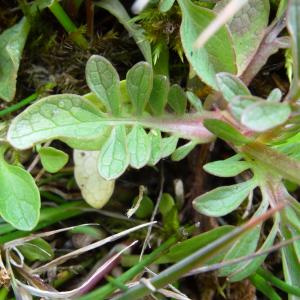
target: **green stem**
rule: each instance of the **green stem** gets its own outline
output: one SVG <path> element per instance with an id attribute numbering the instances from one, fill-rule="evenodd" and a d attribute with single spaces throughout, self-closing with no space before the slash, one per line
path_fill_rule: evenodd
<path id="1" fill-rule="evenodd" d="M 264 268 L 260 268 L 257 270 L 257 274 L 264 278 L 264 279 L 268 281 L 278 288 L 287 293 L 290 294 L 300 297 L 300 288 L 286 283 L 273 275 L 272 273 L 268 271 L 263 269 Z"/>
<path id="2" fill-rule="evenodd" d="M 178 237 L 172 237 L 162 244 L 144 259 L 131 268 L 120 276 L 116 280 L 121 286 L 136 276 L 143 271 L 145 267 L 151 264 L 161 256 L 163 252 L 167 250 L 178 241 Z M 79 298 L 81 300 L 85 300 L 104 299 L 113 293 L 117 288 L 116 284 L 110 282 L 104 286 L 90 293 Z"/>
<path id="3" fill-rule="evenodd" d="M 257 274 L 254 274 L 249 277 L 253 285 L 268 298 L 272 300 L 281 300 L 281 298 L 270 285 L 266 282 L 264 278 Z"/>
<path id="4" fill-rule="evenodd" d="M 7 298 L 8 292 L 9 294 L 9 289 L 8 289 L 4 287 L 0 289 L 0 300 L 6 300 Z"/>
<path id="5" fill-rule="evenodd" d="M 88 41 L 84 38 L 84 37 L 78 30 L 76 26 L 69 17 L 64 10 L 57 0 L 54 0 L 50 6 L 49 7 L 50 10 L 64 28 L 71 36 L 72 40 L 80 47 L 84 49 L 88 49 L 89 45 Z"/>
<path id="6" fill-rule="evenodd" d="M 19 109 L 25 106 L 33 101 L 37 99 L 38 95 L 38 93 L 36 92 L 26 98 L 15 104 L 0 111 L 0 117 L 2 117 Z"/>

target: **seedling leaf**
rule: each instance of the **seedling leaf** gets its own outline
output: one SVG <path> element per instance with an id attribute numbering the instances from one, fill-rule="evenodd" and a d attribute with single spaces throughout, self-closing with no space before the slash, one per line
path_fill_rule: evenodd
<path id="1" fill-rule="evenodd" d="M 229 32 L 225 26 L 224 26 L 207 42 L 203 48 L 197 49 L 195 51 L 194 43 L 201 32 L 214 20 L 215 16 L 214 12 L 194 4 L 189 0 L 179 0 L 178 2 L 181 8 L 183 17 L 180 29 L 181 40 L 185 54 L 187 58 L 200 78 L 206 83 L 217 90 L 218 88 L 216 80 L 216 73 L 223 72 L 236 73 L 235 54 L 233 49 L 232 42 Z"/>
<path id="2" fill-rule="evenodd" d="M 1 185 L 0 194 L 0 213 L 3 219 L 19 230 L 29 231 L 33 229 L 38 223 L 40 212 L 40 198 L 39 191 L 34 180 L 29 173 L 20 167 L 16 166 L 10 165 L 1 156 L 0 161 L 0 181 Z"/>
<path id="3" fill-rule="evenodd" d="M 252 104 L 242 113 L 241 120 L 242 124 L 246 126 L 250 129 L 254 131 L 261 132 L 266 131 L 270 129 L 280 125 L 287 121 L 291 113 L 291 109 L 288 103 L 278 103 L 263 101 Z"/>
<path id="4" fill-rule="evenodd" d="M 42 147 L 39 151 L 41 162 L 45 170 L 51 173 L 53 173 L 57 172 L 65 166 L 69 159 L 68 154 L 62 151 L 52 147 Z"/>
<path id="5" fill-rule="evenodd" d="M 101 56 L 97 55 L 92 55 L 89 59 L 86 65 L 86 77 L 87 83 L 92 92 L 94 92 L 97 96 L 104 104 L 107 110 L 113 113 L 114 115 L 118 115 L 120 111 L 120 97 L 121 99 L 120 90 L 120 81 L 119 76 L 117 72 L 110 62 L 105 58 Z"/>
<path id="6" fill-rule="evenodd" d="M 149 100 L 149 105 L 151 109 L 155 115 L 162 115 L 164 111 L 165 106 L 167 103 L 168 99 L 169 85 L 169 81 L 167 77 L 163 75 L 155 75 L 153 79 L 153 86 L 151 94 Z"/>
<path id="7" fill-rule="evenodd" d="M 113 129 L 109 138 L 102 148 L 100 153 L 98 165 L 98 169 L 101 176 L 108 180 L 114 179 L 122 175 L 128 166 L 129 162 L 129 155 L 127 147 L 126 129 L 125 126 L 120 125 L 113 128 Z"/>
<path id="8" fill-rule="evenodd" d="M 232 177 L 236 176 L 251 167 L 248 162 L 238 160 L 241 158 L 237 155 L 234 156 L 225 160 L 216 161 L 208 163 L 202 167 L 208 173 L 216 176 L 223 177 Z"/>
<path id="9" fill-rule="evenodd" d="M 135 168 L 137 169 L 141 168 L 146 165 L 150 157 L 151 153 L 151 139 L 146 132 L 142 126 L 138 125 L 137 125 L 132 128 L 132 129 L 128 136 L 128 150 L 130 157 L 130 165 Z"/>
<path id="10" fill-rule="evenodd" d="M 242 183 L 226 186 L 219 187 L 200 196 L 193 200 L 193 205 L 196 210 L 201 213 L 210 216 L 218 217 L 228 214 L 238 207 L 245 199 L 251 191 L 255 188 L 257 184 L 254 180 L 249 180 Z"/>
<path id="11" fill-rule="evenodd" d="M 218 87 L 227 102 L 231 103 L 235 96 L 250 95 L 252 95 L 251 94 L 246 85 L 237 77 L 233 75 L 228 73 L 223 72 L 221 73 L 216 74 Z"/>
<path id="12" fill-rule="evenodd" d="M 153 74 L 152 67 L 146 62 L 139 62 L 132 67 L 127 73 L 126 78 L 126 83 L 127 91 L 133 105 L 135 111 L 139 116 L 143 113 L 150 96 L 153 84 Z"/>

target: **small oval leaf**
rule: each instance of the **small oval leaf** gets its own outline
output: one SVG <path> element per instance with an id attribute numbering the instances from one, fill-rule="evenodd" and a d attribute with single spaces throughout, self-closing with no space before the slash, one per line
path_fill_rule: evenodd
<path id="1" fill-rule="evenodd" d="M 183 159 L 195 148 L 198 143 L 194 141 L 191 141 L 176 149 L 172 154 L 171 159 L 174 161 L 179 161 Z"/>
<path id="2" fill-rule="evenodd" d="M 151 141 L 151 152 L 150 157 L 148 163 L 151 167 L 152 166 L 156 165 L 161 158 L 162 152 L 162 140 L 161 133 L 160 131 L 156 129 L 152 129 L 149 134 L 149 137 Z"/>
<path id="3" fill-rule="evenodd" d="M 153 81 L 153 86 L 151 94 L 149 100 L 149 104 L 152 111 L 155 115 L 159 115 L 163 114 L 165 106 L 166 106 L 168 100 L 169 86 L 169 81 L 167 77 L 168 76 L 160 75 L 155 75 Z"/>
<path id="4" fill-rule="evenodd" d="M 253 180 L 248 180 L 248 181 L 241 183 L 228 186 L 224 186 L 217 188 L 202 195 L 193 200 L 193 205 L 196 210 L 201 213 L 210 216 L 216 217 L 223 216 L 230 213 L 238 207 L 245 199 L 248 195 L 258 184 Z"/>
<path id="5" fill-rule="evenodd" d="M 67 164 L 69 157 L 66 153 L 62 151 L 52 147 L 43 147 L 37 152 L 39 152 L 40 158 L 44 169 L 48 172 L 53 173 L 57 172 L 61 169 Z"/>
<path id="6" fill-rule="evenodd" d="M 137 169 L 141 168 L 146 165 L 150 157 L 151 153 L 151 140 L 150 138 L 142 126 L 138 125 L 137 125 L 132 128 L 132 129 L 128 136 L 127 142 L 128 144 L 128 150 L 130 157 L 130 165 L 135 168 Z"/>
<path id="7" fill-rule="evenodd" d="M 204 165 L 203 168 L 207 173 L 217 176 L 222 177 L 232 177 L 236 176 L 246 170 L 250 168 L 250 166 L 248 162 L 244 161 L 239 161 L 240 157 L 236 158 L 237 155 L 234 156 L 225 160 L 215 161 Z"/>
<path id="8" fill-rule="evenodd" d="M 74 175 L 77 183 L 81 191 L 82 196 L 87 203 L 93 207 L 99 209 L 103 207 L 107 203 L 111 197 L 113 193 L 115 184 L 115 180 L 105 180 L 99 173 L 97 165 L 98 160 L 100 151 L 90 151 L 74 150 Z"/>
<path id="9" fill-rule="evenodd" d="M 103 102 L 107 110 L 113 113 L 114 115 L 118 115 L 120 111 L 120 81 L 119 76 L 117 72 L 111 63 L 105 58 L 101 56 L 97 55 L 92 55 L 89 59 L 86 65 L 86 80 L 89 87 L 91 91 L 95 93 L 99 99 Z"/>
<path id="10" fill-rule="evenodd" d="M 163 158 L 167 157 L 173 153 L 175 151 L 179 138 L 175 136 L 171 136 L 162 139 L 161 148 L 161 158 Z"/>
<path id="11" fill-rule="evenodd" d="M 259 132 L 263 132 L 280 125 L 287 121 L 291 113 L 291 109 L 288 103 L 277 103 L 264 101 L 260 101 L 262 102 L 255 103 L 249 106 L 243 113 L 241 119 L 242 124 L 254 131 Z"/>
<path id="12" fill-rule="evenodd" d="M 247 87 L 238 77 L 228 73 L 223 72 L 216 74 L 217 82 L 220 91 L 227 102 L 231 103 L 234 97 L 237 96 L 247 95 L 251 95 L 251 94 Z"/>
<path id="13" fill-rule="evenodd" d="M 186 109 L 187 102 L 187 98 L 185 93 L 184 91 L 179 85 L 175 84 L 171 86 L 171 87 L 168 94 L 168 103 L 178 116 L 179 115 L 183 115 Z"/>
<path id="14" fill-rule="evenodd" d="M 32 176 L 25 170 L 20 167 L 11 165 L 5 162 L 2 157 L 0 160 L 0 183 L 1 187 L 0 192 L 0 213 L 3 219 L 19 230 L 30 231 L 37 225 L 39 219 L 41 202 L 40 204 L 40 196 L 39 191 Z"/>
<path id="15" fill-rule="evenodd" d="M 153 84 L 153 72 L 152 68 L 149 63 L 145 62 L 139 62 L 132 67 L 127 73 L 126 78 L 126 83 L 127 91 L 133 105 L 135 111 L 139 116 L 143 113 L 150 96 Z"/>
<path id="16" fill-rule="evenodd" d="M 98 169 L 101 176 L 108 180 L 115 179 L 121 175 L 125 171 L 129 164 L 129 155 L 127 147 L 126 129 L 125 126 L 120 125 L 113 128 L 110 136 L 106 143 L 105 143 L 101 149 L 98 164 Z"/>

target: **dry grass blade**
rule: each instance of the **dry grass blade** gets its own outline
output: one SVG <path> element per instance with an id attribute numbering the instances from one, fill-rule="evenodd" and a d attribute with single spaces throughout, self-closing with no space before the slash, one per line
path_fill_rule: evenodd
<path id="1" fill-rule="evenodd" d="M 85 253 L 99 247 L 123 237 L 133 232 L 145 227 L 150 226 L 156 223 L 157 222 L 147 222 L 149 223 L 142 224 L 121 232 L 117 234 L 113 235 L 101 240 L 71 252 L 67 254 L 57 258 L 50 262 L 32 271 L 35 273 L 40 273 L 46 271 L 48 268 L 59 265 L 70 259 L 79 255 L 83 253 Z"/>
<path id="2" fill-rule="evenodd" d="M 200 34 L 195 43 L 195 48 L 199 48 L 203 47 L 206 42 L 229 20 L 249 1 L 247 0 L 232 0 L 217 16 L 204 31 Z"/>
<path id="3" fill-rule="evenodd" d="M 39 238 L 48 237 L 56 234 L 74 229 L 82 226 L 98 225 L 100 224 L 92 223 L 87 223 L 85 224 L 67 227 L 62 229 L 54 230 L 46 232 L 35 234 L 33 234 L 29 236 L 20 238 L 4 244 L 3 249 L 6 250 L 14 247 L 19 246 L 36 239 Z"/>
<path id="4" fill-rule="evenodd" d="M 80 286 L 79 287 L 72 290 L 63 292 L 44 290 L 25 284 L 18 280 L 16 280 L 17 286 L 35 296 L 48 298 L 53 299 L 64 299 L 78 295 L 83 293 L 88 286 L 92 283 L 93 283 L 94 279 L 99 277 L 103 271 L 105 271 L 108 265 L 112 264 L 115 260 L 119 258 L 121 254 L 128 250 L 131 247 L 137 243 L 137 241 L 135 241 L 120 251 L 108 260 L 90 277 Z M 104 273 L 103 276 L 105 275 Z"/>

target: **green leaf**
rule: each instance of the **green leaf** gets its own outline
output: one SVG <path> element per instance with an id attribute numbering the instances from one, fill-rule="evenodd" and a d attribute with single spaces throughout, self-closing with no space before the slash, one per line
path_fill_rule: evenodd
<path id="1" fill-rule="evenodd" d="M 160 130 L 152 129 L 149 134 L 149 135 L 151 142 L 151 151 L 150 158 L 148 162 L 148 164 L 152 166 L 156 165 L 161 158 L 162 154 L 162 139 Z"/>
<path id="2" fill-rule="evenodd" d="M 87 83 L 91 91 L 95 93 L 99 99 L 103 102 L 106 107 L 106 109 L 116 115 L 120 114 L 120 100 L 121 96 L 120 91 L 120 81 L 119 76 L 116 70 L 109 61 L 105 58 L 101 56 L 97 55 L 92 55 L 89 59 L 86 65 L 86 77 Z"/>
<path id="3" fill-rule="evenodd" d="M 142 126 L 138 125 L 137 125 L 132 128 L 132 129 L 128 136 L 127 142 L 128 144 L 128 150 L 130 157 L 130 165 L 135 168 L 137 169 L 141 168 L 146 165 L 149 159 L 150 159 L 151 151 L 151 139 L 146 132 Z"/>
<path id="4" fill-rule="evenodd" d="M 240 150 L 251 157 L 258 161 L 263 165 L 271 172 L 278 174 L 284 178 L 300 185 L 300 164 L 298 160 L 289 157 L 261 143 L 257 142 L 253 142 L 246 145 L 242 146 Z"/>
<path id="5" fill-rule="evenodd" d="M 269 21 L 269 17 L 270 7 L 269 0 L 248 0 L 248 3 L 244 5 L 234 17 L 230 20 L 229 24 L 230 31 L 232 35 L 234 48 L 236 53 L 236 59 L 238 67 L 238 73 L 241 74 L 245 69 L 251 61 L 259 46 L 264 36 L 265 30 L 267 26 Z M 215 9 L 218 12 L 226 6 L 231 0 L 221 0 L 216 4 Z"/>
<path id="6" fill-rule="evenodd" d="M 195 141 L 191 141 L 178 148 L 172 153 L 171 159 L 174 161 L 179 161 L 183 159 L 196 147 L 198 143 Z"/>
<path id="7" fill-rule="evenodd" d="M 171 137 L 164 138 L 162 139 L 161 144 L 161 158 L 163 158 L 167 157 L 173 153 L 175 151 L 179 138 L 175 136 L 169 136 Z"/>
<path id="8" fill-rule="evenodd" d="M 300 95 L 300 29 L 299 31 L 300 25 L 300 2 L 297 0 L 290 0 L 289 3 L 287 17 L 287 26 L 290 33 L 293 59 L 293 77 L 291 89 L 291 96 L 297 101 Z"/>
<path id="9" fill-rule="evenodd" d="M 239 121 L 241 120 L 242 115 L 246 108 L 255 103 L 262 100 L 261 98 L 249 95 L 247 96 L 238 96 L 234 97 L 228 107 L 233 116 Z"/>
<path id="10" fill-rule="evenodd" d="M 203 168 L 207 173 L 217 176 L 222 177 L 232 177 L 236 176 L 251 167 L 248 162 L 244 161 L 240 161 L 241 156 L 240 158 L 239 154 L 229 158 L 225 160 L 215 161 L 204 165 Z"/>
<path id="11" fill-rule="evenodd" d="M 135 214 L 138 218 L 143 219 L 145 219 L 151 216 L 153 212 L 154 206 L 153 201 L 147 196 L 143 196 L 143 197 L 138 208 L 135 212 Z M 137 196 L 134 200 L 134 204 L 135 206 L 137 202 L 139 197 Z"/>
<path id="12" fill-rule="evenodd" d="M 223 216 L 230 213 L 238 207 L 245 199 L 249 194 L 257 185 L 256 180 L 249 180 L 242 183 L 226 186 L 219 187 L 200 196 L 193 200 L 193 205 L 196 210 L 201 213 L 210 216 L 216 217 Z"/>
<path id="13" fill-rule="evenodd" d="M 187 101 L 186 95 L 184 91 L 179 85 L 175 84 L 171 86 L 168 95 L 168 103 L 178 116 L 179 115 L 183 115 L 186 109 Z"/>
<path id="14" fill-rule="evenodd" d="M 251 94 L 247 87 L 238 77 L 228 73 L 222 72 L 223 73 L 219 73 L 215 76 L 217 77 L 217 82 L 219 89 L 226 101 L 230 103 L 232 102 L 235 96 L 250 95 L 252 95 Z"/>
<path id="15" fill-rule="evenodd" d="M 177 262 L 182 259 L 192 254 L 196 251 L 211 243 L 226 234 L 232 231 L 234 228 L 233 226 L 225 225 L 226 226 L 221 226 L 204 233 L 195 236 L 177 244 L 171 248 L 169 252 L 160 258 L 159 261 L 163 261 L 165 263 L 170 263 Z"/>
<path id="16" fill-rule="evenodd" d="M 169 211 L 175 206 L 175 202 L 173 198 L 170 194 L 166 193 L 163 193 L 159 204 L 159 209 L 160 213 L 164 216 L 166 216 Z"/>
<path id="17" fill-rule="evenodd" d="M 98 165 L 99 172 L 101 176 L 108 180 L 114 179 L 120 176 L 125 171 L 128 166 L 129 162 L 129 155 L 127 147 L 126 127 L 121 125 L 114 127 L 109 138 L 102 148 L 100 153 Z"/>
<path id="18" fill-rule="evenodd" d="M 160 0 L 159 5 L 159 11 L 163 13 L 165 13 L 171 9 L 175 1 L 176 0 Z"/>
<path id="19" fill-rule="evenodd" d="M 193 93 L 189 91 L 186 92 L 186 93 L 188 100 L 192 106 L 196 109 L 197 112 L 203 112 L 203 108 L 201 100 Z"/>
<path id="20" fill-rule="evenodd" d="M 62 151 L 52 147 L 43 147 L 38 151 L 40 156 L 40 157 L 43 168 L 47 171 L 51 173 L 53 173 L 57 172 L 65 166 L 68 161 L 69 157 L 66 153 Z"/>
<path id="21" fill-rule="evenodd" d="M 300 272 L 300 267 L 298 258 L 293 245 L 292 246 L 291 244 L 286 246 L 281 249 L 282 257 L 282 261 L 284 274 L 285 282 L 291 285 L 298 287 L 300 287 L 300 280 L 299 276 Z M 292 238 L 292 237 L 291 233 L 287 230 L 288 226 L 284 225 L 281 228 L 281 233 L 283 237 L 284 240 L 287 240 Z M 291 295 L 289 295 L 289 300 L 299 300 L 299 297 Z"/>
<path id="22" fill-rule="evenodd" d="M 177 233 L 179 229 L 180 225 L 178 213 L 176 206 L 174 206 L 165 214 L 167 215 L 163 215 L 163 226 L 164 230 L 166 233 L 167 234 Z"/>
<path id="23" fill-rule="evenodd" d="M 251 230 L 234 243 L 231 247 L 226 253 L 223 259 L 224 262 L 233 259 L 249 255 L 255 251 L 260 237 L 261 225 L 258 225 Z M 219 271 L 219 276 L 225 277 L 231 274 L 235 275 L 236 271 L 243 267 L 245 263 L 243 262 L 241 263 L 235 264 L 223 267 Z M 269 204 L 269 199 L 264 197 L 257 211 L 255 212 L 254 217 L 258 217 L 265 213 L 268 208 Z"/>
<path id="24" fill-rule="evenodd" d="M 254 273 L 261 265 L 264 261 L 267 256 L 268 255 L 264 255 L 257 257 L 248 262 L 241 264 L 240 268 L 234 272 L 234 274 L 229 275 L 229 278 L 228 278 L 230 282 L 235 282 L 240 281 L 246 278 L 250 275 Z M 264 242 L 258 251 L 264 251 L 270 248 L 273 244 L 277 235 L 278 231 L 279 218 L 275 216 L 275 220 L 272 228 L 269 234 Z"/>
<path id="25" fill-rule="evenodd" d="M 130 17 L 122 4 L 117 0 L 102 0 L 98 2 L 97 1 L 96 5 L 105 9 L 118 19 L 118 20 L 125 28 L 135 41 L 137 45 L 140 49 L 146 60 L 150 64 L 152 64 L 152 56 L 150 43 L 145 36 L 144 31 L 141 27 L 130 20 Z"/>
<path id="26" fill-rule="evenodd" d="M 28 242 L 27 242 L 23 245 L 19 246 L 18 248 L 24 256 L 25 258 L 31 262 L 37 261 L 46 262 L 52 260 L 54 257 L 54 253 L 49 243 L 44 240 L 40 238 L 38 238 Z"/>
<path id="27" fill-rule="evenodd" d="M 230 125 L 226 123 L 223 121 L 215 119 L 208 119 L 204 121 L 204 126 L 210 131 L 220 138 L 224 140 L 232 143 L 238 146 L 240 146 L 248 143 L 251 141 Z"/>
<path id="28" fill-rule="evenodd" d="M 127 91 L 133 105 L 135 111 L 139 116 L 143 113 L 150 96 L 153 84 L 153 74 L 152 67 L 146 62 L 139 62 L 132 67 L 127 73 L 126 78 L 126 83 Z"/>
<path id="29" fill-rule="evenodd" d="M 226 254 L 223 260 L 224 261 L 237 258 L 239 257 L 246 256 L 254 252 L 257 246 L 258 241 L 260 236 L 260 227 L 256 228 L 249 232 L 239 240 L 235 243 L 233 245 Z M 221 268 L 218 273 L 218 276 L 223 277 L 228 276 L 228 275 L 233 273 L 239 269 L 243 263 L 239 263 L 241 264 L 236 264 L 234 265 Z"/>
<path id="30" fill-rule="evenodd" d="M 163 113 L 168 100 L 169 86 L 169 82 L 168 77 L 167 77 L 163 75 L 155 75 L 153 79 L 153 86 L 151 94 L 149 100 L 149 104 L 152 111 L 155 115 L 162 115 Z"/>
<path id="31" fill-rule="evenodd" d="M 242 113 L 241 121 L 243 125 L 254 131 L 261 132 L 266 131 L 270 129 L 285 123 L 288 119 L 291 113 L 291 109 L 288 103 L 278 103 L 263 101 L 252 104 Z"/>
<path id="32" fill-rule="evenodd" d="M 217 90 L 218 88 L 216 80 L 216 74 L 220 72 L 227 72 L 235 74 L 236 72 L 235 55 L 230 34 L 226 27 L 224 26 L 215 34 L 211 38 L 205 45 L 203 48 L 197 49 L 194 48 L 194 44 L 199 35 L 215 18 L 215 13 L 205 8 L 195 5 L 189 0 L 179 0 L 178 2 L 181 8 L 183 17 L 180 29 L 181 40 L 186 57 L 200 78 L 207 84 Z"/>
<path id="33" fill-rule="evenodd" d="M 18 149 L 27 149 L 34 146 L 35 143 L 40 143 L 48 140 L 57 139 L 66 142 L 76 148 L 82 149 L 88 142 L 89 146 L 89 150 L 98 150 L 110 131 L 110 127 L 103 124 L 103 116 L 96 107 L 87 100 L 80 96 L 69 94 L 64 94 L 46 97 L 30 106 L 15 118 L 12 122 L 8 131 L 7 138 L 12 146 Z"/>
<path id="34" fill-rule="evenodd" d="M 24 16 L 20 22 L 8 29 L 2 32 L 0 36 L 0 98 L 6 101 L 13 101 L 16 91 L 17 75 L 24 46 L 30 29 L 30 24 Z"/>
<path id="35" fill-rule="evenodd" d="M 0 192 L 0 213 L 3 219 L 19 230 L 29 231 L 33 229 L 38 223 L 41 205 L 39 191 L 34 180 L 29 173 L 20 167 L 16 166 L 10 165 L 1 156 L 0 161 L 0 183 L 1 187 Z"/>
<path id="36" fill-rule="evenodd" d="M 280 89 L 278 88 L 276 88 L 272 90 L 267 99 L 267 101 L 272 102 L 279 103 L 281 101 L 282 97 L 282 93 Z"/>

